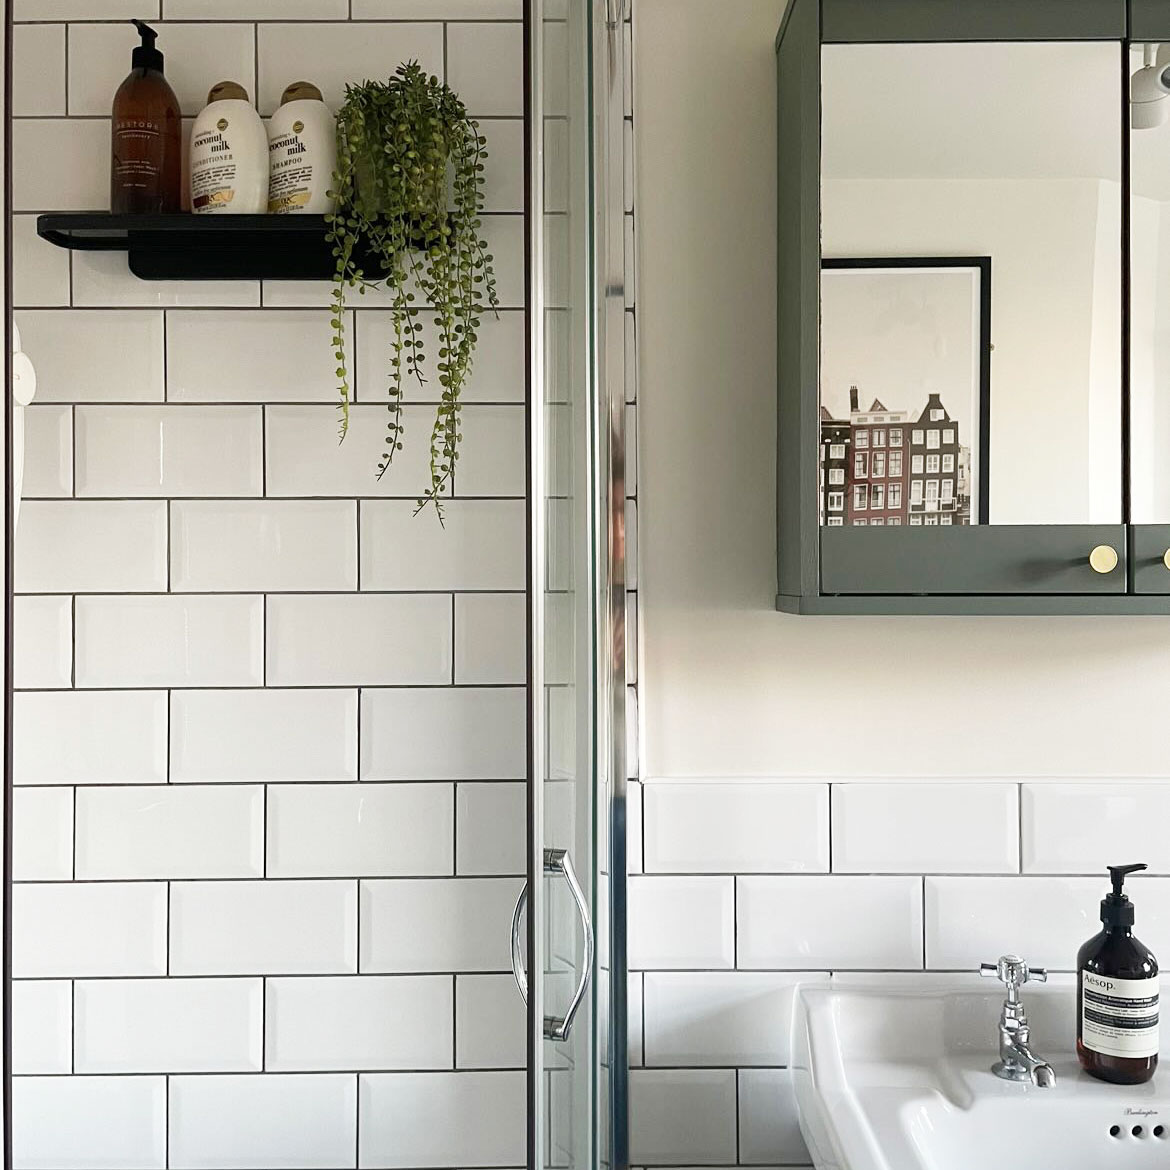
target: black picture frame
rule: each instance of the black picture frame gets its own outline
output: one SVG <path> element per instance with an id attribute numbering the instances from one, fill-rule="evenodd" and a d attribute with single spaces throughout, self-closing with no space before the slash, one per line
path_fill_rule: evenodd
<path id="1" fill-rule="evenodd" d="M 821 270 L 856 270 L 897 268 L 919 270 L 966 268 L 978 273 L 979 290 L 978 294 L 979 314 L 977 347 L 978 359 L 977 399 L 978 469 L 978 499 L 971 502 L 979 525 L 990 524 L 989 465 L 991 405 L 992 295 L 992 256 L 919 256 L 911 257 L 822 257 Z"/>

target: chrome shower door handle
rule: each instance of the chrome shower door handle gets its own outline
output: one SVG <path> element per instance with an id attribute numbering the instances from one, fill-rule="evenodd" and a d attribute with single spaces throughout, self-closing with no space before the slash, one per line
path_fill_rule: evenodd
<path id="1" fill-rule="evenodd" d="M 561 874 L 565 879 L 577 910 L 582 930 L 584 947 L 583 965 L 574 994 L 564 1017 L 548 1016 L 544 1017 L 544 1037 L 562 1043 L 569 1038 L 575 1017 L 582 1003 L 591 978 L 595 949 L 595 941 L 588 905 L 575 873 L 568 850 L 546 849 L 544 853 L 543 872 L 547 875 Z M 522 998 L 527 1005 L 528 989 L 520 937 L 520 923 L 527 900 L 527 881 L 520 893 L 513 913 L 511 935 L 511 952 L 513 973 Z"/>

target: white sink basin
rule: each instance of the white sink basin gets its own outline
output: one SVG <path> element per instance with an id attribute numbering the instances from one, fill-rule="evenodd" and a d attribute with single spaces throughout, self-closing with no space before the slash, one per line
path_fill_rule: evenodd
<path id="1" fill-rule="evenodd" d="M 1002 995 L 989 990 L 919 991 L 863 987 L 803 987 L 796 997 L 791 1058 L 801 1129 L 818 1170 L 972 1170 L 1016 1166 L 1048 1170 L 1092 1170 L 1170 1167 L 1170 1062 L 1163 1051 L 1161 1075 L 1166 1079 L 1134 1087 L 1109 1085 L 1081 1073 L 1075 1057 L 1075 994 L 1072 986 L 1042 988 L 1029 983 L 1023 996 L 1031 1025 L 1033 1049 L 1053 1066 L 1058 1082 L 1051 1088 L 1007 1082 L 992 1075 Z"/>

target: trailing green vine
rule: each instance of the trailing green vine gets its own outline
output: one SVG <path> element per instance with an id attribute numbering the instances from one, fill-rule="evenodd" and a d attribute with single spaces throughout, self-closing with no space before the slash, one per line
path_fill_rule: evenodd
<path id="1" fill-rule="evenodd" d="M 430 440 L 430 481 L 415 513 L 432 502 L 442 523 L 443 496 L 452 479 L 459 453 L 461 396 L 472 367 L 483 311 L 499 307 L 491 257 L 481 233 L 486 142 L 457 94 L 413 61 L 401 65 L 389 81 L 348 85 L 337 125 L 338 160 L 333 184 L 338 206 L 326 223 L 336 262 L 332 308 L 332 338 L 340 396 L 339 438 L 344 440 L 349 424 L 351 393 L 345 350 L 346 290 L 356 287 L 360 294 L 381 282 L 392 294 L 387 433 L 376 476 L 380 480 L 404 445 L 403 401 L 407 383 L 423 388 L 428 382 L 421 313 L 429 311 L 438 337 L 433 369 L 440 389 Z"/>

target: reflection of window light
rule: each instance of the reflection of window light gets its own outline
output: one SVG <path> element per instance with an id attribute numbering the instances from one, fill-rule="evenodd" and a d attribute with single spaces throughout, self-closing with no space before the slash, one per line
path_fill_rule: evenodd
<path id="1" fill-rule="evenodd" d="M 923 474 L 924 468 L 924 457 L 921 455 L 913 455 L 911 468 L 912 474 L 917 475 Z"/>
<path id="2" fill-rule="evenodd" d="M 889 445 L 892 447 L 901 447 L 903 443 L 903 432 L 901 428 L 892 428 L 889 432 Z"/>
<path id="3" fill-rule="evenodd" d="M 902 522 L 900 517 L 888 517 L 887 520 L 887 526 L 901 526 Z"/>
<path id="4" fill-rule="evenodd" d="M 828 509 L 831 511 L 842 511 L 844 507 L 844 492 L 830 492 L 828 495 Z"/>
<path id="5" fill-rule="evenodd" d="M 944 514 L 939 517 L 939 522 L 941 526 L 953 526 L 953 517 L 949 514 Z"/>
<path id="6" fill-rule="evenodd" d="M 884 508 L 884 498 L 885 494 L 883 485 L 876 484 L 871 487 L 871 508 L 875 510 L 880 510 Z"/>
<path id="7" fill-rule="evenodd" d="M 889 455 L 889 473 L 890 477 L 899 477 L 902 475 L 903 463 L 903 456 L 901 451 L 891 451 Z"/>
<path id="8" fill-rule="evenodd" d="M 859 452 L 855 456 L 855 476 L 859 478 L 868 478 L 868 454 Z"/>
<path id="9" fill-rule="evenodd" d="M 870 520 L 870 526 L 884 526 L 884 520 L 881 518 L 874 518 Z"/>
<path id="10" fill-rule="evenodd" d="M 886 433 L 884 429 L 876 429 L 872 432 L 873 438 L 873 447 L 884 447 L 886 444 Z"/>
<path id="11" fill-rule="evenodd" d="M 829 473 L 829 483 L 835 485 L 844 485 L 845 477 L 844 469 L 840 468 L 832 468 Z"/>
<path id="12" fill-rule="evenodd" d="M 924 520 L 926 526 L 939 526 L 939 517 L 936 515 L 927 515 Z"/>
<path id="13" fill-rule="evenodd" d="M 945 411 L 938 408 L 932 408 L 930 412 L 930 421 L 942 421 L 945 417 Z"/>
<path id="14" fill-rule="evenodd" d="M 859 511 L 862 510 L 867 510 L 868 493 L 866 485 L 855 485 L 854 490 L 854 509 Z"/>
<path id="15" fill-rule="evenodd" d="M 950 473 L 954 472 L 955 464 L 954 454 L 947 454 L 942 457 L 942 471 L 945 473 Z"/>
<path id="16" fill-rule="evenodd" d="M 854 526 L 861 527 L 866 527 L 869 522 L 865 519 L 854 519 Z"/>
<path id="17" fill-rule="evenodd" d="M 858 430 L 856 433 L 856 446 L 860 449 L 868 448 L 869 444 L 869 432 L 865 430 Z"/>
<path id="18" fill-rule="evenodd" d="M 912 429 L 911 441 L 912 445 L 922 445 L 924 440 L 924 432 L 920 429 Z"/>
<path id="19" fill-rule="evenodd" d="M 921 505 L 923 501 L 923 481 L 919 480 L 914 480 L 911 485 L 911 492 L 910 501 L 911 505 Z"/>
<path id="20" fill-rule="evenodd" d="M 947 445 L 952 445 L 955 441 L 955 431 L 951 427 L 943 430 L 943 443 Z"/>
<path id="21" fill-rule="evenodd" d="M 927 431 L 927 447 L 930 449 L 937 449 L 940 445 L 940 433 L 938 429 L 931 429 Z"/>
<path id="22" fill-rule="evenodd" d="M 836 443 L 829 446 L 829 458 L 832 460 L 840 460 L 845 458 L 845 445 L 842 443 Z"/>
<path id="23" fill-rule="evenodd" d="M 911 516 L 909 519 L 910 526 L 922 526 L 922 516 Z"/>
<path id="24" fill-rule="evenodd" d="M 832 516 L 827 519 L 827 526 L 837 527 L 844 525 L 843 517 L 839 516 Z"/>
<path id="25" fill-rule="evenodd" d="M 942 481 L 942 494 L 941 498 L 943 503 L 950 503 L 953 499 L 954 482 L 950 479 L 946 479 Z"/>
<path id="26" fill-rule="evenodd" d="M 873 478 L 885 478 L 885 456 L 884 452 L 875 452 L 873 455 Z"/>
<path id="27" fill-rule="evenodd" d="M 926 460 L 926 472 L 929 474 L 938 474 L 940 469 L 940 456 L 936 454 L 928 456 Z"/>
<path id="28" fill-rule="evenodd" d="M 901 507 L 902 501 L 902 485 L 898 483 L 889 484 L 888 495 L 888 507 L 892 509 Z"/>

